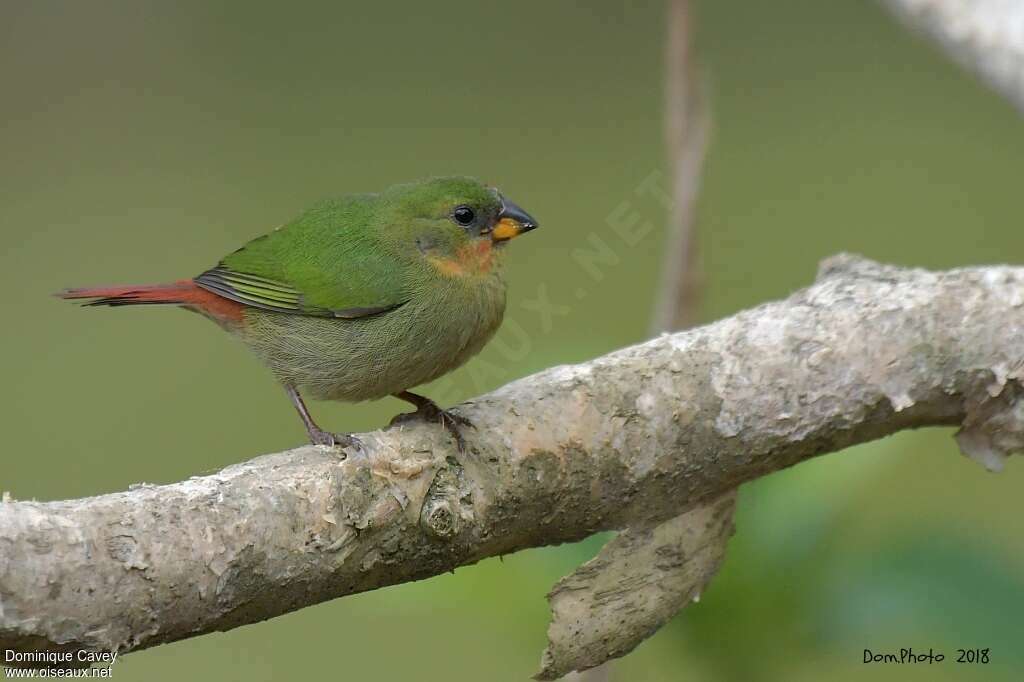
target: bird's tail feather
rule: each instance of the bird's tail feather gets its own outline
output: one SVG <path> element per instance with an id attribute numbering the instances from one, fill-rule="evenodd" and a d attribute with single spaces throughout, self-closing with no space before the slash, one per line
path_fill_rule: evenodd
<path id="1" fill-rule="evenodd" d="M 222 297 L 200 287 L 192 280 L 181 280 L 170 284 L 154 285 L 104 287 L 67 289 L 57 294 L 60 298 L 85 301 L 84 306 L 176 305 L 201 313 L 228 329 L 235 329 L 244 324 L 245 308 L 243 304 Z"/>
<path id="2" fill-rule="evenodd" d="M 82 305 L 89 306 L 161 305 L 181 305 L 191 303 L 198 288 L 191 280 L 183 280 L 171 284 L 132 286 L 121 286 L 66 289 L 56 294 L 60 298 L 74 300 L 89 300 Z"/>

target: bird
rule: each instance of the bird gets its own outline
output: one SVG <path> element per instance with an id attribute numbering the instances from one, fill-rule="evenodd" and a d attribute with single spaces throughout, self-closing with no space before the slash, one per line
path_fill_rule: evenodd
<path id="1" fill-rule="evenodd" d="M 381 192 L 349 195 L 317 203 L 288 223 L 250 241 L 195 278 L 154 285 L 69 288 L 56 295 L 89 306 L 173 305 L 203 315 L 242 341 L 267 366 L 288 395 L 314 445 L 361 448 L 361 443 L 350 433 L 333 433 L 318 426 L 302 398 L 357 402 L 392 396 L 412 404 L 416 411 L 396 416 L 391 425 L 417 419 L 440 422 L 463 452 L 466 446 L 461 426 L 473 427 L 469 420 L 410 390 L 460 367 L 483 348 L 500 326 L 506 306 L 506 286 L 502 264 L 505 247 L 510 240 L 539 227 L 536 220 L 496 189 L 469 177 L 439 177 L 393 186 Z"/>

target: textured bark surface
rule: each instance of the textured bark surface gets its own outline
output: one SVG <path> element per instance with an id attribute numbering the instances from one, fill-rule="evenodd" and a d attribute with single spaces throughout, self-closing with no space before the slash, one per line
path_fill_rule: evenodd
<path id="1" fill-rule="evenodd" d="M 461 456 L 442 430 L 426 424 L 361 435 L 366 449 L 349 453 L 313 447 L 264 456 L 210 475 L 166 486 L 139 486 L 125 492 L 67 502 L 0 502 L 0 648 L 24 651 L 70 649 L 122 652 L 251 623 L 331 598 L 437 574 L 488 557 L 528 547 L 578 540 L 598 530 L 632 528 L 632 534 L 727 494 L 739 484 L 816 455 L 916 426 L 963 424 L 959 445 L 991 469 L 1024 445 L 1024 401 L 1020 400 L 1024 362 L 1024 268 L 982 267 L 939 273 L 895 268 L 845 256 L 826 262 L 815 285 L 788 298 L 691 331 L 666 335 L 580 365 L 556 367 L 505 386 L 458 409 L 479 427 L 468 435 L 470 451 Z M 560 666 L 555 649 L 549 667 Z"/>
<path id="2" fill-rule="evenodd" d="M 596 557 L 559 582 L 549 596 L 553 616 L 548 632 L 549 645 L 542 656 L 540 679 L 554 679 L 573 671 L 590 670 L 596 674 L 581 679 L 608 677 L 608 666 L 596 667 L 607 659 L 628 653 L 701 594 L 721 564 L 733 525 L 736 495 L 735 490 L 706 505 L 701 505 L 656 525 L 625 529 L 603 547 Z M 658 299 L 653 318 L 654 333 L 684 329 L 696 320 L 700 289 L 699 264 L 696 234 L 696 203 L 708 140 L 711 118 L 700 81 L 694 47 L 694 15 L 690 0 L 672 0 L 667 6 L 666 75 L 666 148 L 672 167 L 671 210 Z"/>
<path id="3" fill-rule="evenodd" d="M 699 601 L 702 588 L 711 580 L 723 560 L 728 540 L 732 534 L 736 491 L 730 491 L 718 499 L 654 526 L 625 529 L 604 546 L 597 556 L 558 583 L 549 595 L 553 617 L 538 679 L 547 680 L 557 679 L 572 671 L 589 669 L 628 653 L 672 618 L 688 603 Z"/>
<path id="4" fill-rule="evenodd" d="M 884 4 L 913 28 L 924 33 L 940 44 L 953 59 L 974 72 L 1024 112 L 1024 4 L 1018 0 L 882 0 Z"/>

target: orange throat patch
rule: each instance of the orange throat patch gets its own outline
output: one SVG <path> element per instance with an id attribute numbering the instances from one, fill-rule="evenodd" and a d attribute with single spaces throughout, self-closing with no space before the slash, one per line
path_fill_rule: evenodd
<path id="1" fill-rule="evenodd" d="M 454 257 L 450 258 L 434 255 L 428 256 L 428 260 L 443 274 L 450 277 L 463 277 L 477 275 L 488 274 L 494 266 L 495 256 L 493 242 L 488 238 L 481 238 L 472 243 L 459 248 Z"/>

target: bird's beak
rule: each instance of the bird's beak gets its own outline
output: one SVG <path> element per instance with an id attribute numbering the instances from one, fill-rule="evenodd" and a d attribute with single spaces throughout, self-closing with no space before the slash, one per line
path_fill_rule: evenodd
<path id="1" fill-rule="evenodd" d="M 504 242 L 538 227 L 538 222 L 521 208 L 509 200 L 502 198 L 502 209 L 498 216 L 498 220 L 492 231 L 492 241 L 497 242 Z"/>

